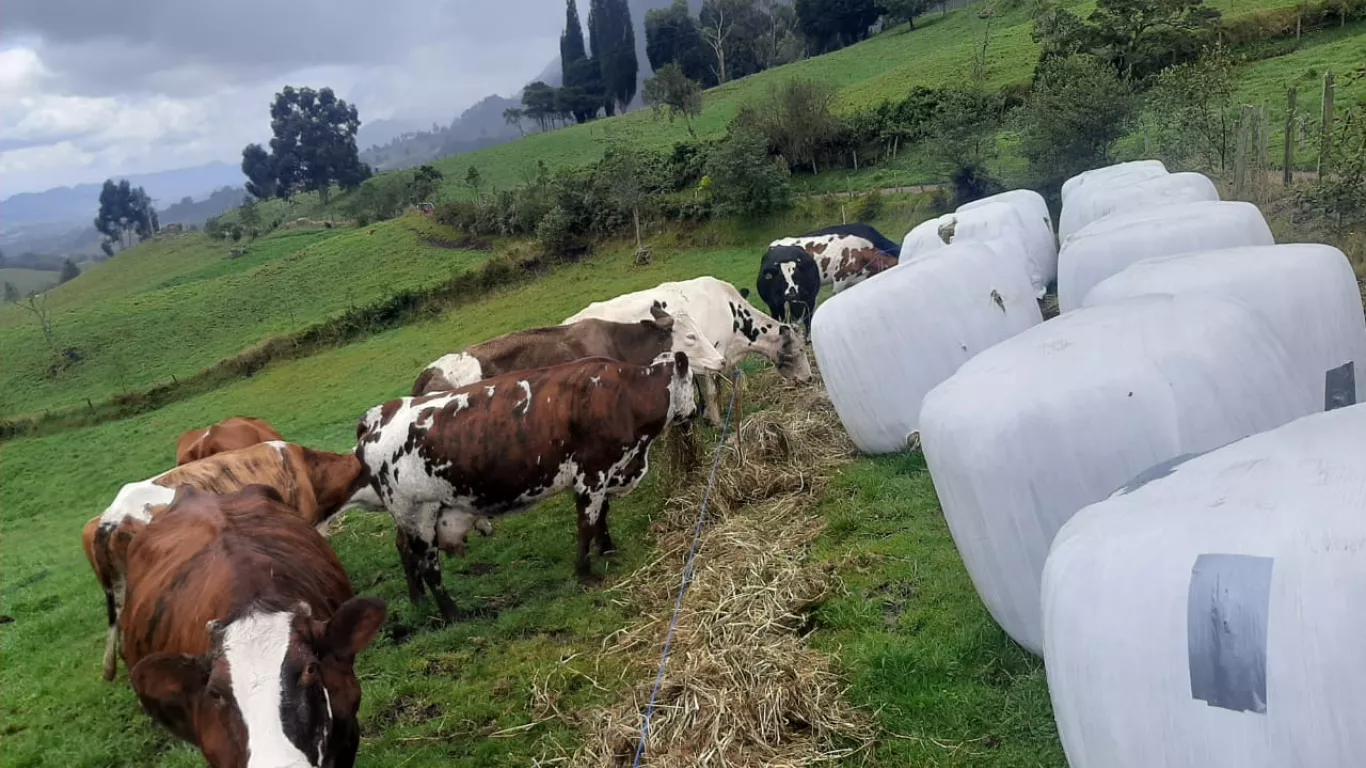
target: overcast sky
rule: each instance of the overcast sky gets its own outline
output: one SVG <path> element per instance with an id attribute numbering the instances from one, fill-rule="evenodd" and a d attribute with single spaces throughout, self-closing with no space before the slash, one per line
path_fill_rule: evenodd
<path id="1" fill-rule="evenodd" d="M 19 192 L 101 180 L 115 174 L 154 172 L 222 160 L 237 164 L 244 144 L 269 140 L 268 103 L 283 85 L 330 87 L 358 107 L 363 121 L 399 116 L 446 123 L 468 105 L 491 93 L 510 94 L 535 77 L 556 55 L 564 0 L 86 0 L 4 0 L 0 18 L 0 199 Z"/>

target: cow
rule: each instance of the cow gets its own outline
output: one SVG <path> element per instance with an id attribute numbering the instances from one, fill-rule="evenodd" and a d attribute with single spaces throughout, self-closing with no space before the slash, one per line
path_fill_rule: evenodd
<path id="1" fill-rule="evenodd" d="M 648 472 L 648 448 L 672 425 L 682 423 L 696 415 L 693 382 L 686 355 L 677 352 L 646 367 L 597 357 L 540 369 L 500 375 L 452 392 L 391 401 L 370 409 L 358 426 L 357 452 L 373 491 L 396 522 L 396 540 L 412 601 L 417 605 L 430 590 L 446 622 L 456 619 L 455 606 L 442 584 L 439 552 L 462 555 L 466 535 L 477 519 L 520 511 L 551 495 L 570 490 L 575 494 L 578 516 L 578 547 L 575 572 L 581 581 L 593 582 L 589 556 L 590 543 L 604 556 L 615 550 L 608 527 L 609 499 L 630 492 Z"/>
<path id="2" fill-rule="evenodd" d="M 363 485 L 362 467 L 354 455 L 327 453 L 277 441 L 272 441 L 216 455 L 172 469 L 154 477 L 122 486 L 109 508 L 86 524 L 82 537 L 84 551 L 105 594 L 109 628 L 103 666 L 103 679 L 112 680 L 116 673 L 117 622 L 124 604 L 127 549 L 134 532 L 166 508 L 178 487 L 187 486 L 210 493 L 232 493 L 254 483 L 274 487 L 298 517 L 312 526 L 325 526 L 328 520 L 345 506 Z"/>
<path id="3" fill-rule="evenodd" d="M 146 712 L 177 737 L 197 745 L 211 768 L 352 768 L 361 736 L 357 719 L 362 691 L 354 671 L 354 658 L 375 639 L 388 610 L 382 600 L 355 597 L 343 566 L 322 536 L 289 508 L 274 487 L 251 485 L 222 496 L 181 486 L 167 510 L 139 530 L 128 549 L 127 603 L 122 623 L 122 650 L 132 686 Z"/>
<path id="4" fill-rule="evenodd" d="M 899 258 L 901 248 L 900 244 L 888 238 L 870 225 L 858 222 L 836 225 L 807 233 L 802 237 L 808 237 L 822 235 L 850 235 L 867 240 L 874 245 L 877 249 L 894 258 Z"/>
<path id="5" fill-rule="evenodd" d="M 202 430 L 191 430 L 183 434 L 178 441 L 176 455 L 176 465 L 179 466 L 223 452 L 235 450 L 274 440 L 283 440 L 282 436 L 264 420 L 252 417 L 233 417 Z"/>
<path id="6" fill-rule="evenodd" d="M 794 246 L 777 246 L 769 250 L 763 258 L 757 284 L 758 295 L 768 306 L 773 317 L 786 322 L 802 321 L 809 339 L 811 319 L 821 287 L 820 271 L 813 258 L 803 250 Z"/>
<path id="7" fill-rule="evenodd" d="M 591 318 L 628 322 L 649 318 L 652 305 L 657 302 L 667 311 L 686 311 L 697 323 L 703 334 L 722 353 L 729 371 L 750 353 L 760 354 L 775 362 L 780 376 L 801 382 L 810 379 L 811 371 L 803 335 L 791 326 L 766 315 L 748 302 L 743 294 L 732 285 L 713 277 L 704 276 L 685 281 L 663 283 L 653 288 L 594 303 L 565 321 L 566 325 Z M 714 375 L 700 376 L 707 418 L 714 424 L 720 424 L 721 418 Z"/>
<path id="8" fill-rule="evenodd" d="M 813 257 L 820 269 L 822 284 L 832 285 L 836 293 L 840 292 L 898 264 L 898 259 L 881 251 L 869 241 L 857 236 L 838 234 L 825 234 L 810 236 L 784 238 L 773 241 L 769 247 L 785 246 L 795 246 L 804 250 Z"/>
<path id="9" fill-rule="evenodd" d="M 622 323 L 595 319 L 573 324 L 513 332 L 467 348 L 459 353 L 445 356 L 432 363 L 419 376 L 411 392 L 415 397 L 439 391 L 451 391 L 493 376 L 519 370 L 530 370 L 591 357 L 602 357 L 640 365 L 648 364 L 671 350 L 685 353 L 695 374 L 722 371 L 725 360 L 685 312 L 672 316 L 657 304 L 651 308 L 651 319 Z"/>

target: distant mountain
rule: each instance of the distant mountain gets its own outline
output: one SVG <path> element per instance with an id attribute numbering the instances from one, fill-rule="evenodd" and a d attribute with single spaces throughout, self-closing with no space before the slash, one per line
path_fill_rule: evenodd
<path id="1" fill-rule="evenodd" d="M 158 211 L 158 220 L 163 227 L 169 224 L 180 224 L 184 226 L 200 226 L 211 217 L 224 213 L 241 205 L 246 195 L 245 188 L 240 187 L 224 187 L 217 190 L 206 199 L 197 201 L 190 197 L 183 198 L 180 202 Z"/>
<path id="2" fill-rule="evenodd" d="M 363 122 L 357 135 L 357 146 L 364 150 L 372 147 L 385 145 L 404 135 L 415 133 L 437 127 L 417 120 L 393 119 L 381 119 L 372 121 Z"/>
<path id="3" fill-rule="evenodd" d="M 20 193 L 0 201 L 0 228 L 7 232 L 22 225 L 91 221 L 97 212 L 101 182 L 53 189 L 38 193 Z M 126 178 L 133 186 L 142 186 L 160 207 L 189 196 L 204 196 L 224 186 L 239 186 L 245 183 L 245 178 L 238 167 L 222 162 L 213 162 L 205 165 L 155 173 L 119 176 L 115 179 Z"/>
<path id="4" fill-rule="evenodd" d="M 520 106 L 520 100 L 493 95 L 489 96 L 467 109 L 448 126 L 429 131 L 421 130 L 403 134 L 381 146 L 372 146 L 361 153 L 361 159 L 379 170 L 394 170 L 412 167 L 451 155 L 474 151 L 520 137 L 523 133 L 516 126 L 507 124 L 501 115 L 506 108 Z"/>

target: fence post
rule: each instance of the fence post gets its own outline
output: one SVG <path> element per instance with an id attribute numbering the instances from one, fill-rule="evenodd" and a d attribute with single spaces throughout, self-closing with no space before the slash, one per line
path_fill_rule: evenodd
<path id="1" fill-rule="evenodd" d="M 1234 162 L 1234 197 L 1239 200 L 1244 199 L 1244 195 L 1247 176 L 1249 141 L 1251 131 L 1252 113 L 1255 108 L 1250 105 L 1244 105 L 1241 110 L 1238 126 L 1237 141 Z"/>
<path id="2" fill-rule="evenodd" d="M 1326 71 L 1324 77 L 1324 85 L 1321 127 L 1320 125 L 1321 139 L 1318 166 L 1318 174 L 1321 178 L 1329 169 L 1328 157 L 1331 150 L 1334 101 L 1335 79 L 1332 71 Z"/>
<path id="3" fill-rule="evenodd" d="M 1293 179 L 1294 141 L 1295 114 L 1297 95 L 1297 86 L 1291 86 L 1288 92 L 1284 144 L 1283 182 L 1284 186 L 1291 186 Z"/>
<path id="4" fill-rule="evenodd" d="M 1258 117 L 1258 180 L 1259 186 L 1265 183 L 1266 172 L 1270 169 L 1269 158 L 1269 136 L 1271 130 L 1267 107 L 1264 105 L 1259 108 Z"/>

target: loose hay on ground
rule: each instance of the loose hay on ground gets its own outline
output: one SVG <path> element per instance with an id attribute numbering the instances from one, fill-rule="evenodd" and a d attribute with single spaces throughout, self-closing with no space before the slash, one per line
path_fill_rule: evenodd
<path id="1" fill-rule="evenodd" d="M 867 749 L 872 743 L 871 718 L 844 702 L 845 684 L 828 657 L 807 647 L 803 637 L 809 610 L 842 587 L 831 567 L 809 563 L 809 548 L 825 524 L 813 511 L 831 476 L 853 451 L 820 384 L 794 387 L 765 372 L 749 378 L 744 398 L 759 409 L 743 418 L 724 447 L 691 585 L 682 609 L 652 721 L 645 763 L 654 766 L 807 766 L 839 759 Z M 599 712 L 571 714 L 587 732 L 584 745 L 572 755 L 562 753 L 545 761 L 581 766 L 630 765 L 636 746 L 710 466 L 706 461 L 668 504 L 655 529 L 664 556 L 617 584 L 613 591 L 643 614 L 642 620 L 607 639 L 601 657 L 623 672 L 623 701 Z M 549 711 L 554 709 L 549 681 L 536 695 Z"/>

